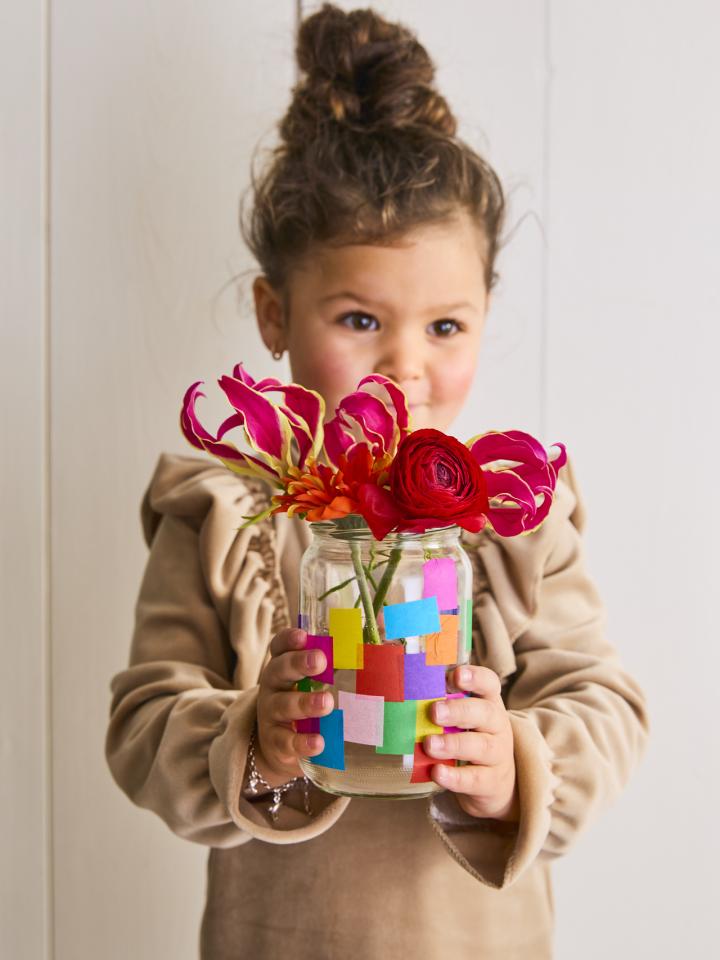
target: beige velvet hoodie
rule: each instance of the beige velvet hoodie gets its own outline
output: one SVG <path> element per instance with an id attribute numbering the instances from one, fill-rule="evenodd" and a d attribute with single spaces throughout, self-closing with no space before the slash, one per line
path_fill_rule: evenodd
<path id="1" fill-rule="evenodd" d="M 236 529 L 268 501 L 263 483 L 238 477 L 214 460 L 164 453 L 160 457 L 141 506 L 142 529 L 150 551 L 139 594 L 128 667 L 114 676 L 105 756 L 116 782 L 134 803 L 155 812 L 179 836 L 209 847 L 206 905 L 199 936 L 202 960 L 289 958 L 300 960 L 366 960 L 399 955 L 428 960 L 450 953 L 457 960 L 543 960 L 552 956 L 553 906 L 549 866 L 620 792 L 643 750 L 648 730 L 643 692 L 624 669 L 605 631 L 605 608 L 587 571 L 582 538 L 586 515 L 570 461 L 561 469 L 553 505 L 545 523 L 529 536 L 504 539 L 489 529 L 463 538 L 474 569 L 473 662 L 489 666 L 500 676 L 513 730 L 521 815 L 517 826 L 469 817 L 447 790 L 423 800 L 341 799 L 311 787 L 312 814 L 304 813 L 301 789 L 290 790 L 277 824 L 269 819 L 269 796 L 245 797 L 246 749 L 255 717 L 258 681 L 273 633 L 297 620 L 298 565 L 310 535 L 307 524 L 281 515 L 244 530 Z"/>

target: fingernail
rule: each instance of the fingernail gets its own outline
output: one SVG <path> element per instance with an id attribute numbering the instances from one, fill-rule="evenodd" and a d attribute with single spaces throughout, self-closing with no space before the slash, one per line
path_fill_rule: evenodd
<path id="1" fill-rule="evenodd" d="M 439 735 L 431 735 L 428 739 L 428 743 L 429 749 L 433 752 L 438 752 L 442 751 L 444 744 L 444 738 Z"/>
<path id="2" fill-rule="evenodd" d="M 311 703 L 313 709 L 321 710 L 325 709 L 326 697 L 324 692 L 312 694 Z"/>
<path id="3" fill-rule="evenodd" d="M 455 769 L 447 764 L 437 764 L 436 775 L 440 781 L 446 784 L 452 784 L 455 780 Z"/>
<path id="4" fill-rule="evenodd" d="M 313 650 L 307 654 L 307 664 L 309 669 L 314 671 L 319 669 L 322 664 L 322 659 L 324 656 L 321 651 Z"/>
<path id="5" fill-rule="evenodd" d="M 441 721 L 445 720 L 449 718 L 449 709 L 446 703 L 442 702 L 435 703 L 435 716 L 437 720 Z"/>
<path id="6" fill-rule="evenodd" d="M 464 684 L 470 683 L 471 679 L 471 671 L 467 668 L 461 668 L 459 671 L 459 681 Z"/>

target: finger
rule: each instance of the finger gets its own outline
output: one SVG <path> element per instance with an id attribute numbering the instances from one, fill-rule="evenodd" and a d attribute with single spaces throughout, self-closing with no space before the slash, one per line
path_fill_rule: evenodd
<path id="1" fill-rule="evenodd" d="M 456 667 L 454 681 L 458 688 L 467 691 L 476 696 L 492 699 L 501 699 L 501 684 L 498 675 L 492 670 L 486 667 L 469 664 Z"/>
<path id="2" fill-rule="evenodd" d="M 463 697 L 447 700 L 439 700 L 432 705 L 434 722 L 438 725 L 447 727 L 454 726 L 466 729 L 474 729 L 492 733 L 499 733 L 504 728 L 505 718 L 505 711 L 501 701 L 489 700 L 473 697 Z"/>
<path id="3" fill-rule="evenodd" d="M 470 764 L 459 766 L 451 766 L 447 764 L 436 764 L 431 767 L 430 774 L 433 780 L 445 789 L 454 792 L 470 795 L 480 802 L 493 799 L 497 792 L 500 781 L 498 777 L 497 768 Z"/>
<path id="4" fill-rule="evenodd" d="M 305 647 L 307 639 L 307 632 L 298 628 L 285 628 L 277 633 L 272 639 L 270 645 L 270 652 L 273 657 L 288 651 L 301 649 Z"/>
<path id="5" fill-rule="evenodd" d="M 318 755 L 324 748 L 324 737 L 318 733 L 297 733 L 287 727 L 276 725 L 270 725 L 265 729 L 263 739 L 268 748 L 262 750 L 267 763 L 272 756 L 272 767 L 280 772 L 291 773 L 296 770 L 299 758 Z"/>
<path id="6" fill-rule="evenodd" d="M 326 666 L 326 658 L 324 652 L 316 649 L 290 651 L 271 658 L 263 672 L 261 680 L 262 684 L 276 690 L 290 690 L 294 683 L 306 676 L 313 676 L 323 671 Z"/>
<path id="7" fill-rule="evenodd" d="M 444 759 L 453 758 L 484 766 L 493 766 L 498 764 L 505 758 L 505 748 L 502 738 L 490 734 L 473 731 L 469 731 L 458 734 L 454 733 L 441 735 L 435 734 L 426 737 L 422 746 L 428 756 Z"/>
<path id="8" fill-rule="evenodd" d="M 328 691 L 308 692 L 279 691 L 269 694 L 266 703 L 266 717 L 270 722 L 281 723 L 288 723 L 293 720 L 326 715 L 331 712 L 334 706 L 333 694 Z"/>

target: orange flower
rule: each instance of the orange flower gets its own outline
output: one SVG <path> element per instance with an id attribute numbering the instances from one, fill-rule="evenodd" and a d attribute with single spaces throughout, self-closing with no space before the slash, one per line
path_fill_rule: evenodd
<path id="1" fill-rule="evenodd" d="M 364 484 L 381 485 L 387 481 L 387 473 L 391 457 L 387 455 L 375 459 L 366 444 L 359 443 L 339 456 L 337 470 L 314 462 L 308 463 L 302 471 L 296 467 L 291 467 L 283 483 L 287 493 L 273 497 L 273 502 L 277 507 L 276 512 L 287 512 L 288 516 L 303 514 L 306 520 L 313 522 L 338 519 L 354 513 L 360 513 L 360 490 Z"/>

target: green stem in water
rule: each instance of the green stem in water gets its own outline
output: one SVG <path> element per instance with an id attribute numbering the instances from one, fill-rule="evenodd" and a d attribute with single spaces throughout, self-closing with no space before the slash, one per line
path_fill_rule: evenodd
<path id="1" fill-rule="evenodd" d="M 400 548 L 393 548 L 390 552 L 389 560 L 382 576 L 376 592 L 373 604 L 373 611 L 375 618 L 380 613 L 396 570 L 400 561 L 402 552 Z"/>
<path id="2" fill-rule="evenodd" d="M 381 643 L 377 622 L 365 572 L 363 565 L 360 544 L 351 540 L 350 547 L 351 555 L 366 621 L 365 626 L 369 642 L 379 644 Z"/>

